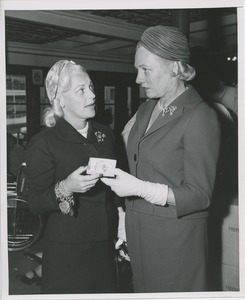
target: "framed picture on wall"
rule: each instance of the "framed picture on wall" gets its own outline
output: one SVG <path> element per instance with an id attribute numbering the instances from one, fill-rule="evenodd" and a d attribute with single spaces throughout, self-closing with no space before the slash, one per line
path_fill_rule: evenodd
<path id="1" fill-rule="evenodd" d="M 42 85 L 43 83 L 43 71 L 40 69 L 33 69 L 32 72 L 32 83 L 35 85 Z"/>
<path id="2" fill-rule="evenodd" d="M 105 105 L 104 110 L 104 118 L 106 118 L 107 123 L 113 130 L 115 126 L 115 105 Z"/>
<path id="3" fill-rule="evenodd" d="M 104 98 L 105 104 L 114 104 L 115 102 L 115 87 L 113 86 L 105 86 L 104 89 Z"/>

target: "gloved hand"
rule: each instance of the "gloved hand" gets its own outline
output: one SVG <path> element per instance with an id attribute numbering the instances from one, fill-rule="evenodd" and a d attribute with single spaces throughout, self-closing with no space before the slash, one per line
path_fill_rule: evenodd
<path id="1" fill-rule="evenodd" d="M 126 242 L 126 238 L 125 223 L 125 212 L 122 207 L 118 207 L 118 214 L 119 218 L 118 229 L 117 237 L 124 242 Z"/>
<path id="2" fill-rule="evenodd" d="M 168 186 L 163 184 L 153 183 L 146 181 L 141 180 L 117 168 L 113 170 L 113 171 L 117 178 L 101 178 L 101 181 L 107 185 L 109 185 L 114 192 L 120 197 L 137 196 L 143 198 L 147 201 L 153 204 L 161 205 L 162 206 L 166 205 L 168 193 Z"/>
<path id="3" fill-rule="evenodd" d="M 109 185 L 114 192 L 120 197 L 134 196 L 138 195 L 139 191 L 142 190 L 143 186 L 142 188 L 143 181 L 142 181 L 131 175 L 121 170 L 121 169 L 116 168 L 112 170 L 116 176 L 116 178 L 107 178 L 101 177 L 101 181 L 107 185 Z"/>

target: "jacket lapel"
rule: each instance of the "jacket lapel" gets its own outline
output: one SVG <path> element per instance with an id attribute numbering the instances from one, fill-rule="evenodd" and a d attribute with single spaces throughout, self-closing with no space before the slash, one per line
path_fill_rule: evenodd
<path id="1" fill-rule="evenodd" d="M 88 134 L 87 135 L 87 140 L 92 143 L 97 143 L 97 139 L 95 133 L 97 130 L 98 132 L 100 128 L 97 128 L 96 124 L 91 120 L 89 122 Z"/>
<path id="2" fill-rule="evenodd" d="M 192 108 L 202 101 L 201 97 L 200 96 L 192 86 L 188 86 L 188 89 L 173 101 L 170 105 L 171 106 L 176 106 L 177 108 L 171 116 L 169 112 L 163 116 L 161 112 L 155 121 L 146 133 L 142 136 L 141 140 L 145 139 L 148 136 L 160 128 L 164 126 L 170 122 L 180 117 L 182 114 L 185 107 L 190 109 Z M 147 124 L 148 124 L 149 120 L 147 116 L 146 119 L 148 120 Z M 145 132 L 146 128 L 145 126 L 144 130 Z"/>
<path id="3" fill-rule="evenodd" d="M 134 136 L 134 140 L 140 141 L 142 137 L 144 137 L 145 132 L 147 127 L 152 113 L 155 106 L 157 102 L 158 101 L 154 100 L 149 99 L 145 105 L 143 111 L 141 112 L 141 116 L 144 116 L 139 118 L 138 117 L 138 121 L 134 126 L 136 125 L 135 131 L 138 135 L 136 136 L 138 137 Z M 132 133 L 132 130 L 131 131 Z"/>
<path id="4" fill-rule="evenodd" d="M 91 156 L 99 157 L 98 156 L 98 152 L 96 146 L 95 146 L 97 141 L 95 135 L 93 134 L 94 132 L 93 122 L 89 119 L 89 125 L 88 134 L 87 138 L 86 138 L 79 133 L 72 125 L 62 118 L 61 120 L 60 118 L 56 125 L 56 131 L 59 137 L 63 140 L 69 143 L 73 143 L 80 144 L 86 147 L 84 149 L 90 150 Z"/>
<path id="5" fill-rule="evenodd" d="M 165 125 L 170 122 L 177 118 L 182 114 L 183 110 L 183 106 L 179 104 L 178 106 L 177 106 L 178 105 L 173 103 L 176 101 L 174 101 L 170 104 L 177 107 L 177 109 L 176 109 L 172 115 L 169 114 L 171 113 L 167 113 L 167 114 L 163 116 L 161 112 L 160 113 L 155 121 L 146 133 L 145 132 L 144 138 L 151 134 L 153 132 L 157 130 Z"/>
<path id="6" fill-rule="evenodd" d="M 57 134 L 61 139 L 71 143 L 83 143 L 87 141 L 87 139 L 82 136 L 72 125 L 62 118 L 58 120 L 56 125 L 55 126 L 55 127 Z"/>

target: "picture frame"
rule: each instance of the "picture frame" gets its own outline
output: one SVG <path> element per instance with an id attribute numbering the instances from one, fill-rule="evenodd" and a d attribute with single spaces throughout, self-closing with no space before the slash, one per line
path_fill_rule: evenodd
<path id="1" fill-rule="evenodd" d="M 43 83 L 43 71 L 40 69 L 32 69 L 32 81 L 33 85 L 42 85 Z"/>
<path id="2" fill-rule="evenodd" d="M 111 120 L 111 124 L 110 122 L 109 124 L 112 129 L 115 129 L 115 105 L 106 104 L 104 107 L 104 111 L 107 112 L 108 116 L 110 116 Z"/>
<path id="3" fill-rule="evenodd" d="M 115 87 L 113 86 L 105 86 L 104 89 L 104 100 L 105 104 L 114 104 L 115 102 Z"/>

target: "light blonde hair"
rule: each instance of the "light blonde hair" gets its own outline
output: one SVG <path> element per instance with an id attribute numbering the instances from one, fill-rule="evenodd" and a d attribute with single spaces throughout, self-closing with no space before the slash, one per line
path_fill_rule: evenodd
<path id="1" fill-rule="evenodd" d="M 177 61 L 178 70 L 176 74 L 173 74 L 179 77 L 179 79 L 186 81 L 190 81 L 191 80 L 195 77 L 196 73 L 195 69 L 187 63 L 182 61 Z"/>
<path id="2" fill-rule="evenodd" d="M 43 113 L 42 120 L 42 124 L 48 127 L 52 127 L 55 126 L 57 119 L 62 118 L 64 114 L 60 102 L 59 95 L 69 90 L 71 86 L 71 74 L 75 72 L 82 72 L 87 75 L 87 73 L 84 67 L 72 61 L 66 60 L 60 60 L 53 65 L 50 69 L 46 77 L 45 83 L 47 95 L 49 99 L 51 106 L 45 109 Z"/>
<path id="3" fill-rule="evenodd" d="M 168 66 L 170 70 L 170 75 L 173 77 L 178 77 L 178 79 L 185 81 L 189 81 L 193 79 L 195 77 L 196 73 L 195 69 L 187 63 L 183 61 L 172 61 L 158 56 L 159 63 L 160 62 L 164 64 L 164 66 Z M 177 67 L 177 69 L 173 70 L 173 63 L 175 63 Z"/>

